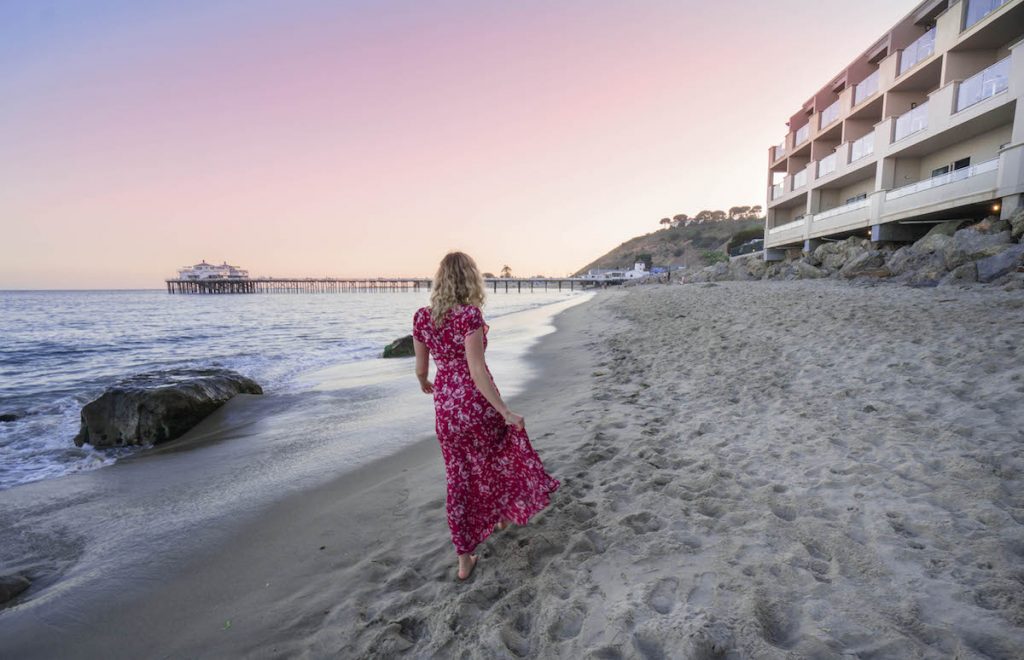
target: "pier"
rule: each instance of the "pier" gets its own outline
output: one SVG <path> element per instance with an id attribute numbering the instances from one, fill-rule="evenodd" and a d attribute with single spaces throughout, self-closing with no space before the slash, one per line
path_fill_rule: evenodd
<path id="1" fill-rule="evenodd" d="M 431 280 L 423 278 L 265 278 L 240 279 L 212 278 L 208 279 L 169 279 L 165 281 L 169 294 L 223 294 L 312 293 L 382 292 L 417 292 L 431 287 Z M 595 285 L 593 281 L 580 278 L 485 278 L 486 290 L 494 292 L 572 291 Z"/>

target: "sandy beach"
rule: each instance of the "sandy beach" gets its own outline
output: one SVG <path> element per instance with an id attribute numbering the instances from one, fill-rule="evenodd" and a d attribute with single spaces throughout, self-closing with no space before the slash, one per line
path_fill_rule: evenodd
<path id="1" fill-rule="evenodd" d="M 542 339 L 531 357 L 538 375 L 512 404 L 525 415 L 534 445 L 563 487 L 533 525 L 497 533 L 480 547 L 481 560 L 472 579 L 459 584 L 444 515 L 443 464 L 430 434 L 411 447 L 323 485 L 294 491 L 193 546 L 186 561 L 135 567 L 131 589 L 0 609 L 0 655 L 7 657 L 284 657 L 845 658 L 1018 658 L 1024 656 L 1024 333 L 1024 303 L 1019 294 L 990 288 L 926 290 L 826 282 L 773 282 L 658 286 L 606 292 L 557 316 L 557 332 Z"/>

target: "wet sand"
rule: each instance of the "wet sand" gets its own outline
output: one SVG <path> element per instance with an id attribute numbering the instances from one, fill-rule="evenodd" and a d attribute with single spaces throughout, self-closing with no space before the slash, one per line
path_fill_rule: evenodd
<path id="1" fill-rule="evenodd" d="M 133 567 L 137 581 L 86 609 L 59 602 L 0 611 L 0 655 L 15 657 L 219 657 L 912 658 L 1016 658 L 1024 652 L 1024 298 L 989 288 L 926 290 L 826 282 L 781 282 L 649 287 L 604 293 L 557 316 L 558 332 L 541 340 L 532 357 L 540 376 L 512 403 L 525 415 L 534 445 L 563 486 L 533 525 L 497 533 L 482 545 L 476 575 L 459 584 L 444 518 L 443 466 L 433 437 L 322 486 L 296 489 L 273 506 L 255 509 L 230 529 L 197 543 L 186 560 Z"/>

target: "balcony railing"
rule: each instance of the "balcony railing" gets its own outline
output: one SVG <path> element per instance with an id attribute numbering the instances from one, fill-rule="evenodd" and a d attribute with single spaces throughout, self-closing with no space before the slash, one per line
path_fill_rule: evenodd
<path id="1" fill-rule="evenodd" d="M 774 159 L 777 160 L 783 156 L 786 152 L 785 139 L 777 145 L 774 146 Z"/>
<path id="2" fill-rule="evenodd" d="M 818 222 L 858 209 L 867 207 L 870 201 L 866 198 L 852 202 L 815 214 L 814 214 L 812 222 Z"/>
<path id="3" fill-rule="evenodd" d="M 964 30 L 969 28 L 1000 7 L 1011 0 L 969 0 L 965 16 Z"/>
<path id="4" fill-rule="evenodd" d="M 851 143 L 850 158 L 850 164 L 873 154 L 875 133 L 869 133 Z"/>
<path id="5" fill-rule="evenodd" d="M 840 105 L 838 100 L 837 100 L 821 112 L 819 120 L 819 130 L 829 125 L 837 119 L 839 115 Z"/>
<path id="6" fill-rule="evenodd" d="M 809 124 L 806 124 L 799 129 L 795 132 L 794 146 L 800 145 L 808 139 L 809 135 Z"/>
<path id="7" fill-rule="evenodd" d="M 1010 58 L 1008 57 L 1002 60 L 960 83 L 957 94 L 957 112 L 967 108 L 1008 89 L 1010 62 Z"/>
<path id="8" fill-rule="evenodd" d="M 935 29 L 933 28 L 903 50 L 900 57 L 899 70 L 899 75 L 901 75 L 921 61 L 932 55 L 935 47 Z"/>
<path id="9" fill-rule="evenodd" d="M 858 105 L 876 93 L 879 88 L 879 71 L 877 70 L 855 86 L 854 93 L 854 105 Z"/>
<path id="10" fill-rule="evenodd" d="M 769 234 L 773 234 L 801 227 L 805 224 L 804 216 L 797 219 L 769 229 Z"/>
<path id="11" fill-rule="evenodd" d="M 994 171 L 998 168 L 998 159 L 994 159 L 956 170 L 914 183 L 890 190 L 886 192 L 886 199 L 895 199 L 926 190 L 958 181 L 964 180 L 983 173 Z"/>
<path id="12" fill-rule="evenodd" d="M 817 162 L 817 176 L 820 178 L 832 173 L 836 170 L 837 162 L 837 153 L 833 153 Z"/>
<path id="13" fill-rule="evenodd" d="M 928 124 L 928 103 L 923 104 L 900 116 L 896 119 L 893 143 L 904 138 L 927 128 Z"/>
<path id="14" fill-rule="evenodd" d="M 796 190 L 806 185 L 807 179 L 807 173 L 806 169 L 803 169 L 793 175 L 792 180 L 792 190 Z"/>
<path id="15" fill-rule="evenodd" d="M 779 184 L 774 184 L 771 188 L 771 199 L 774 200 L 780 198 L 784 193 L 784 187 L 782 183 L 777 183 Z"/>

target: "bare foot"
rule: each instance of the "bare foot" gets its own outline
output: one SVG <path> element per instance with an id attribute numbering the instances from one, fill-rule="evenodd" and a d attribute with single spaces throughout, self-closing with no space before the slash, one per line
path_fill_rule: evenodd
<path id="1" fill-rule="evenodd" d="M 461 580 L 466 580 L 472 573 L 476 564 L 478 559 L 477 555 L 459 555 L 459 561 L 458 578 Z"/>
<path id="2" fill-rule="evenodd" d="M 502 520 L 495 525 L 495 531 L 501 531 L 507 529 L 510 525 L 509 521 Z"/>

